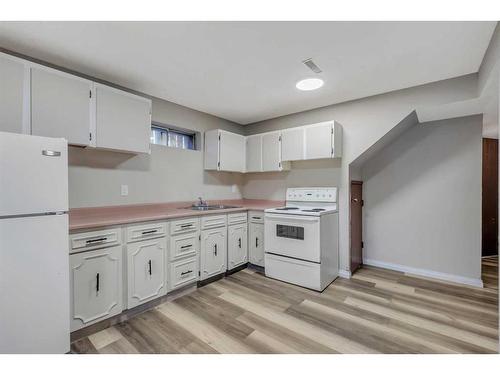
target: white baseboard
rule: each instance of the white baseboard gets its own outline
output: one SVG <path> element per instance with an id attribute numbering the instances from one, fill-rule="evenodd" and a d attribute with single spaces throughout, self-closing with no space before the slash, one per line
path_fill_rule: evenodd
<path id="1" fill-rule="evenodd" d="M 363 259 L 363 264 L 402 272 L 431 278 L 438 279 L 455 283 L 463 284 L 483 288 L 483 283 L 481 279 L 471 278 L 424 269 L 411 267 L 369 259 Z"/>
<path id="2" fill-rule="evenodd" d="M 349 279 L 351 278 L 351 272 L 346 270 L 340 269 L 339 270 L 339 277 Z"/>

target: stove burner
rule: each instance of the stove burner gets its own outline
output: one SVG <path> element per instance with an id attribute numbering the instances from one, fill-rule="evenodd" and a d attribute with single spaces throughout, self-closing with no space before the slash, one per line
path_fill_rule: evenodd
<path id="1" fill-rule="evenodd" d="M 296 210 L 299 208 L 297 207 L 279 207 L 281 208 L 276 208 L 276 210 L 286 210 L 284 211 L 292 210 Z"/>
<path id="2" fill-rule="evenodd" d="M 325 211 L 325 209 L 319 208 L 315 208 L 311 209 L 304 209 L 301 211 L 306 212 L 318 212 Z"/>

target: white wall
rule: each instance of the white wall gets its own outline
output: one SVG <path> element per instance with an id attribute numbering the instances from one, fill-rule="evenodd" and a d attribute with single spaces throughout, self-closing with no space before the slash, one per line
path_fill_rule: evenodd
<path id="1" fill-rule="evenodd" d="M 468 281 L 475 280 L 480 284 L 481 272 L 481 179 L 482 147 L 482 119 L 480 115 L 415 125 L 365 163 L 362 168 L 364 208 L 363 217 L 364 262 L 368 264 L 398 266 L 436 272 L 456 281 Z"/>
<path id="2" fill-rule="evenodd" d="M 203 144 L 200 151 L 184 150 L 152 145 L 152 155 L 136 155 L 89 149 L 70 147 L 69 156 L 69 199 L 71 208 L 110 205 L 163 202 L 186 200 L 195 200 L 199 195 L 206 199 L 236 199 L 241 197 L 242 175 L 237 173 L 209 172 L 203 170 Z M 202 132 L 211 129 L 220 128 L 243 134 L 243 127 L 232 122 L 159 99 L 153 99 L 152 117 L 153 121 Z M 129 186 L 129 196 L 121 197 L 120 191 L 122 183 Z M 236 185 L 236 190 L 232 192 L 232 185 Z"/>

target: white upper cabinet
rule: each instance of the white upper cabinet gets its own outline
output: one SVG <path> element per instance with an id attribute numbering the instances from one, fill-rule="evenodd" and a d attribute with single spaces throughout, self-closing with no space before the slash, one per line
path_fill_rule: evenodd
<path id="1" fill-rule="evenodd" d="M 25 66 L 23 60 L 17 59 L 0 53 L 0 131 L 6 132 L 25 133 L 29 133 L 29 130 L 25 130 L 23 126 L 23 121 L 29 121 L 29 107 L 28 110 L 28 116 L 25 116 L 25 106 L 29 104 L 29 100 L 25 100 L 25 83 L 29 81 L 29 71 Z"/>
<path id="2" fill-rule="evenodd" d="M 32 67 L 31 72 L 31 129 L 33 135 L 49 137 L 66 138 L 69 144 L 87 146 L 91 141 L 91 95 L 93 82 L 79 77 L 44 67 Z"/>
<path id="3" fill-rule="evenodd" d="M 262 172 L 262 136 L 259 134 L 246 137 L 246 172 Z"/>
<path id="4" fill-rule="evenodd" d="M 245 172 L 246 167 L 245 163 L 246 157 L 246 142 L 244 136 L 218 129 L 205 132 L 205 143 L 204 147 L 205 157 L 205 169 L 210 170 L 214 170 L 236 172 Z"/>
<path id="5" fill-rule="evenodd" d="M 262 134 L 262 171 L 279 171 L 289 169 L 289 162 L 282 162 L 281 155 L 281 133 L 279 131 Z"/>
<path id="6" fill-rule="evenodd" d="M 341 157 L 342 148 L 342 140 L 341 125 L 332 121 L 305 126 L 305 160 Z"/>
<path id="7" fill-rule="evenodd" d="M 220 141 L 219 145 L 220 159 L 220 170 L 238 172 L 245 172 L 245 155 L 246 157 L 245 148 L 246 146 L 245 137 L 241 135 L 225 131 L 220 131 Z"/>
<path id="8" fill-rule="evenodd" d="M 282 153 L 282 161 L 287 161 L 304 160 L 304 151 L 305 147 L 304 143 L 305 139 L 305 128 L 300 127 L 298 128 L 294 128 L 286 129 L 281 132 L 282 142 L 281 141 Z"/>
<path id="9" fill-rule="evenodd" d="M 96 147 L 113 150 L 137 153 L 150 153 L 151 114 L 151 100 L 120 90 L 99 84 L 95 82 L 96 102 Z"/>

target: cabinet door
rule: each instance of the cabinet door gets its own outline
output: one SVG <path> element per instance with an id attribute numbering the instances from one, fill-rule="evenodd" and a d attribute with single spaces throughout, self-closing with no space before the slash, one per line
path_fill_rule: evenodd
<path id="1" fill-rule="evenodd" d="M 137 153 L 150 153 L 151 114 L 151 100 L 127 92 L 95 83 L 96 91 L 96 146 L 100 148 Z"/>
<path id="2" fill-rule="evenodd" d="M 277 171 L 281 169 L 281 159 L 280 136 L 280 132 L 273 132 L 271 133 L 267 133 L 262 135 L 262 171 Z"/>
<path id="3" fill-rule="evenodd" d="M 262 135 L 254 135 L 246 137 L 246 172 L 262 172 Z"/>
<path id="4" fill-rule="evenodd" d="M 203 280 L 222 273 L 226 271 L 227 263 L 227 239 L 226 237 L 227 227 L 201 231 L 201 257 L 200 255 L 201 262 L 200 269 L 201 267 L 201 280 Z"/>
<path id="5" fill-rule="evenodd" d="M 316 124 L 305 127 L 306 146 L 305 149 L 305 159 L 308 160 L 313 159 L 328 158 L 332 158 L 332 125 L 331 121 L 326 123 Z"/>
<path id="6" fill-rule="evenodd" d="M 247 228 L 247 223 L 239 225 L 233 225 L 228 227 L 228 269 L 232 269 L 248 262 L 248 247 L 247 243 L 248 239 Z"/>
<path id="7" fill-rule="evenodd" d="M 241 135 L 224 131 L 220 131 L 219 150 L 220 166 L 219 170 L 237 172 L 245 172 L 245 157 L 246 155 L 245 150 L 246 146 L 245 137 Z"/>
<path id="8" fill-rule="evenodd" d="M 128 308 L 137 306 L 143 303 L 166 294 L 165 277 L 166 238 L 161 238 L 152 240 L 133 243 L 127 245 Z"/>
<path id="9" fill-rule="evenodd" d="M 0 131 L 5 132 L 23 133 L 23 111 L 24 97 L 25 67 L 22 61 L 0 53 Z"/>
<path id="10" fill-rule="evenodd" d="M 281 137 L 282 161 L 304 160 L 304 128 L 292 128 L 281 131 Z"/>
<path id="11" fill-rule="evenodd" d="M 255 265 L 259 266 L 264 267 L 264 225 L 260 224 L 250 223 L 249 228 L 249 262 Z"/>
<path id="12" fill-rule="evenodd" d="M 122 250 L 121 245 L 109 248 L 76 254 L 70 256 L 70 276 L 71 298 L 71 330 L 73 331 L 120 313 L 122 310 Z"/>
<path id="13" fill-rule="evenodd" d="M 31 71 L 31 126 L 33 135 L 67 139 L 69 144 L 86 146 L 90 144 L 91 113 L 91 99 L 92 81 L 61 72 L 41 67 L 33 67 Z"/>

